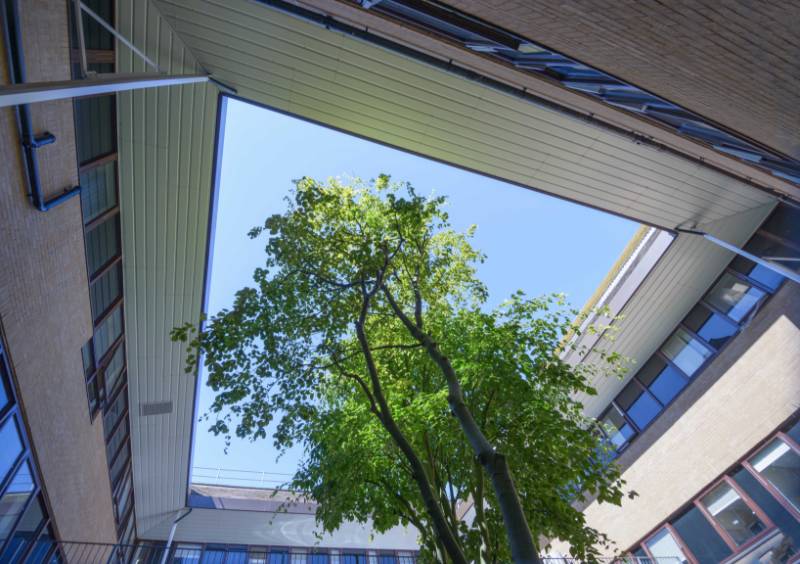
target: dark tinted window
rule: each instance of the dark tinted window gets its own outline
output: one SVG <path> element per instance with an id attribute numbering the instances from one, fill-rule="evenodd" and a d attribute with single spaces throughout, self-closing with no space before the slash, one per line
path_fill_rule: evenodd
<path id="1" fill-rule="evenodd" d="M 341 556 L 341 564 L 367 564 L 367 558 L 365 554 L 348 554 L 346 553 Z"/>
<path id="2" fill-rule="evenodd" d="M 728 341 L 737 331 L 738 327 L 723 316 L 713 312 L 701 304 L 697 304 L 685 319 L 684 323 L 687 327 L 715 348 L 718 349 Z"/>
<path id="3" fill-rule="evenodd" d="M 45 513 L 40 499 L 38 497 L 31 502 L 23 515 L 13 535 L 9 541 L 9 544 L 2 557 L 2 562 L 11 563 L 21 562 L 24 554 L 27 550 L 30 544 L 34 541 L 36 533 L 43 522 Z"/>
<path id="4" fill-rule="evenodd" d="M 732 553 L 725 542 L 717 533 L 714 528 L 696 507 L 692 507 L 671 523 L 681 538 L 700 564 L 717 564 L 723 560 Z"/>
<path id="5" fill-rule="evenodd" d="M 10 398 L 8 391 L 6 387 L 6 383 L 8 376 L 6 372 L 5 363 L 2 354 L 0 354 L 0 413 L 2 413 L 7 405 L 9 404 Z"/>
<path id="6" fill-rule="evenodd" d="M 12 416 L 7 418 L 0 431 L 0 482 L 4 481 L 11 469 L 14 465 L 23 450 L 23 446 L 19 431 L 15 417 Z"/>
<path id="7" fill-rule="evenodd" d="M 94 320 L 97 320 L 107 309 L 121 294 L 121 279 L 122 273 L 120 264 L 117 264 L 108 270 L 90 285 L 90 298 Z"/>
<path id="8" fill-rule="evenodd" d="M 627 423 L 622 414 L 613 405 L 600 417 L 600 422 L 606 435 L 615 449 L 621 450 L 636 433 L 633 427 Z"/>
<path id="9" fill-rule="evenodd" d="M 15 523 L 22 513 L 28 500 L 31 496 L 34 489 L 34 485 L 31 468 L 29 462 L 24 462 L 18 469 L 11 482 L 0 500 L 0 545 L 8 538 Z"/>
<path id="10" fill-rule="evenodd" d="M 97 97 L 76 99 L 74 104 L 76 124 L 75 132 L 78 157 L 80 164 L 85 164 L 99 157 L 115 151 L 115 108 L 113 96 L 101 96 Z"/>
<path id="11" fill-rule="evenodd" d="M 90 276 L 94 274 L 111 259 L 120 254 L 120 246 L 118 236 L 119 217 L 115 215 L 85 233 L 86 247 L 87 266 Z"/>
<path id="12" fill-rule="evenodd" d="M 119 305 L 111 314 L 106 317 L 100 325 L 96 328 L 93 339 L 94 345 L 94 353 L 96 361 L 100 363 L 104 356 L 108 351 L 115 340 L 122 334 L 123 326 L 122 310 Z"/>
<path id="13" fill-rule="evenodd" d="M 116 162 L 112 161 L 88 170 L 80 174 L 81 196 L 81 204 L 84 222 L 88 222 L 117 205 L 116 180 Z"/>
<path id="14" fill-rule="evenodd" d="M 800 548 L 800 524 L 752 475 L 748 470 L 742 468 L 733 475 L 735 481 L 781 531 L 793 540 L 795 547 Z"/>
<path id="15" fill-rule="evenodd" d="M 661 405 L 635 381 L 631 381 L 623 390 L 617 398 L 618 405 L 623 409 L 638 428 L 642 429 L 646 428 L 649 424 L 662 409 Z"/>
<path id="16" fill-rule="evenodd" d="M 649 360 L 637 374 L 637 378 L 641 381 L 660 402 L 665 405 L 669 403 L 687 384 L 687 379 L 681 372 L 673 367 L 656 355 Z"/>

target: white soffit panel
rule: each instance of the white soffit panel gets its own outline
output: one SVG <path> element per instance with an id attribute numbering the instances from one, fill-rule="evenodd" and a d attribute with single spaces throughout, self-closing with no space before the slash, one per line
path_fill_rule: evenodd
<path id="1" fill-rule="evenodd" d="M 169 339 L 170 328 L 188 321 L 199 321 L 204 279 L 217 96 L 216 88 L 205 84 L 134 91 L 118 95 L 118 132 L 124 287 L 132 453 L 137 530 L 140 534 L 163 520 L 171 520 L 176 509 L 184 507 L 193 414 L 195 377 L 184 373 L 185 351 Z M 118 0 L 118 29 L 166 71 L 175 74 L 204 72 L 151 3 L 139 0 Z M 117 47 L 119 72 L 143 72 L 145 63 L 122 46 Z"/>
<path id="2" fill-rule="evenodd" d="M 692 223 L 707 223 L 770 202 L 772 197 L 735 179 L 672 154 L 641 145 L 625 137 L 468 80 L 372 44 L 324 28 L 257 3 L 240 0 L 159 0 L 157 4 L 183 41 L 214 76 L 237 89 L 241 97 L 374 140 L 665 228 Z"/>

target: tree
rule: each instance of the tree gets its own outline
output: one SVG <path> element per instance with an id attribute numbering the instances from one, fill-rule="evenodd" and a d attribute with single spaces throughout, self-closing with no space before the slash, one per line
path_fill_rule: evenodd
<path id="1" fill-rule="evenodd" d="M 384 175 L 371 184 L 320 183 L 308 178 L 297 181 L 286 213 L 272 216 L 249 236 L 267 236 L 265 265 L 254 273 L 255 286 L 238 291 L 233 307 L 219 312 L 195 335 L 191 323 L 175 330 L 172 338 L 190 342 L 189 372 L 203 356 L 215 395 L 212 432 L 262 439 L 275 419 L 273 440 L 278 450 L 303 442 L 307 453 L 292 485 L 312 495 L 319 504 L 318 520 L 331 531 L 345 519 L 372 520 L 379 531 L 403 522 L 417 526 L 425 552 L 440 561 L 503 560 L 509 553 L 514 562 L 538 562 L 536 538 L 555 536 L 570 541 L 576 554 L 591 557 L 604 537 L 588 527 L 570 503 L 584 491 L 619 504 L 623 487 L 615 467 L 603 463 L 602 444 L 573 396 L 579 392 L 594 393 L 586 381 L 595 368 L 565 365 L 557 354 L 569 332 L 579 330 L 554 299 L 529 299 L 519 293 L 495 311 L 486 311 L 487 290 L 477 277 L 474 266 L 484 258 L 468 243 L 473 231 L 461 235 L 450 229 L 443 198 L 423 198 L 407 184 L 394 184 Z M 468 523 L 458 511 L 470 502 L 474 516 Z M 615 371 L 616 359 L 610 356 L 606 370 Z"/>

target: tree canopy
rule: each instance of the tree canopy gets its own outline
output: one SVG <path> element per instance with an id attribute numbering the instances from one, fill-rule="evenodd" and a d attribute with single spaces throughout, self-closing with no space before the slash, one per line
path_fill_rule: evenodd
<path id="1" fill-rule="evenodd" d="M 272 216 L 248 235 L 266 238 L 264 266 L 254 271 L 253 285 L 237 292 L 233 306 L 214 315 L 198 329 L 192 322 L 174 330 L 172 338 L 190 343 L 187 371 L 193 372 L 203 357 L 216 396 L 211 408 L 212 433 L 259 439 L 270 437 L 279 451 L 300 443 L 305 454 L 290 487 L 309 494 L 319 503 L 317 518 L 325 530 L 334 531 L 344 520 L 371 521 L 378 532 L 402 523 L 417 527 L 423 557 L 433 561 L 535 561 L 541 539 L 559 538 L 570 543 L 574 556 L 592 558 L 607 539 L 588 526 L 572 502 L 585 495 L 619 504 L 623 485 L 614 464 L 607 464 L 594 422 L 585 418 L 575 396 L 595 393 L 589 382 L 596 375 L 619 372 L 619 359 L 609 354 L 600 366 L 567 364 L 559 358 L 571 334 L 581 331 L 560 297 L 528 298 L 519 291 L 497 308 L 487 307 L 488 291 L 476 275 L 476 265 L 485 258 L 469 243 L 474 230 L 459 234 L 450 228 L 443 197 L 420 197 L 411 186 L 382 176 L 372 183 L 297 180 L 285 213 Z"/>

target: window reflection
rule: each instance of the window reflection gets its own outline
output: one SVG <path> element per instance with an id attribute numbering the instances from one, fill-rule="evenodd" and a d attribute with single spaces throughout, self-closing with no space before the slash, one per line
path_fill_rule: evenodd
<path id="1" fill-rule="evenodd" d="M 687 384 L 687 379 L 680 371 L 667 363 L 658 356 L 654 356 L 649 360 L 637 374 L 637 377 L 663 405 L 667 405 Z"/>
<path id="2" fill-rule="evenodd" d="M 662 347 L 662 352 L 680 369 L 688 376 L 692 376 L 713 353 L 708 348 L 684 329 L 678 328 Z"/>
<path id="3" fill-rule="evenodd" d="M 22 442 L 15 417 L 12 416 L 7 418 L 0 431 L 0 483 L 4 480 L 22 452 L 23 448 Z"/>
<path id="4" fill-rule="evenodd" d="M 684 564 L 689 562 L 687 559 L 676 540 L 667 529 L 663 529 L 645 543 L 652 556 L 657 559 L 661 558 L 670 559 L 667 561 Z"/>
<path id="5" fill-rule="evenodd" d="M 26 503 L 33 493 L 34 485 L 30 464 L 27 461 L 20 466 L 11 482 L 0 500 L 0 544 L 2 544 L 8 537 L 16 521 L 22 513 Z"/>
<path id="6" fill-rule="evenodd" d="M 713 347 L 717 349 L 721 348 L 738 330 L 738 326 L 728 320 L 723 316 L 712 311 L 699 303 L 685 318 L 683 324 L 703 339 Z"/>
<path id="7" fill-rule="evenodd" d="M 632 426 L 628 424 L 621 412 L 616 407 L 612 405 L 606 413 L 601 417 L 600 422 L 608 439 L 615 449 L 621 450 L 636 433 Z"/>
<path id="8" fill-rule="evenodd" d="M 779 438 L 776 438 L 750 460 L 753 469 L 775 487 L 796 510 L 800 512 L 800 455 L 785 442 Z"/>
<path id="9" fill-rule="evenodd" d="M 753 286 L 730 273 L 725 272 L 715 286 L 709 291 L 705 298 L 707 302 L 735 321 L 739 322 L 745 319 L 759 301 L 765 296 L 765 292 Z"/>
<path id="10" fill-rule="evenodd" d="M 726 531 L 737 545 L 743 544 L 766 529 L 765 525 L 756 514 L 744 501 L 739 495 L 737 491 L 726 482 L 722 482 L 700 500 L 702 504 L 719 526 Z"/>
<path id="11" fill-rule="evenodd" d="M 649 424 L 661 410 L 662 406 L 648 393 L 643 389 L 637 381 L 633 380 L 622 391 L 617 398 L 617 402 L 620 406 L 639 429 L 645 429 Z"/>

